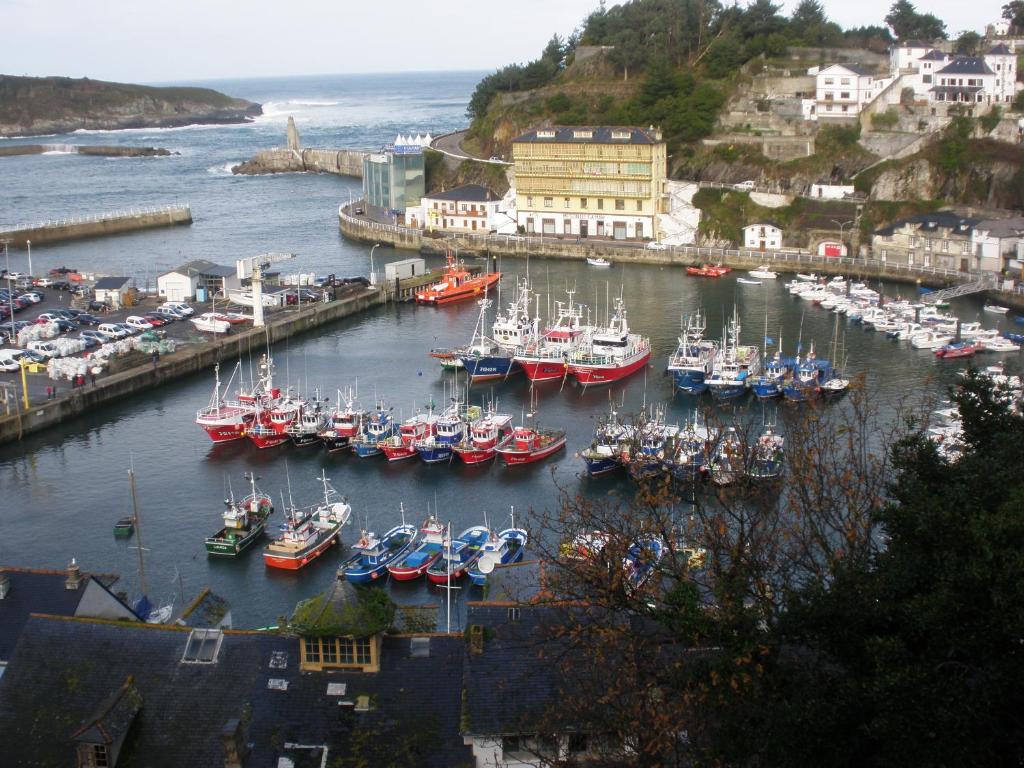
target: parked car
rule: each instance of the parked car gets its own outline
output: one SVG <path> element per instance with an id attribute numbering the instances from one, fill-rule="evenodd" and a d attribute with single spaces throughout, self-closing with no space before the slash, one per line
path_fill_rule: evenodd
<path id="1" fill-rule="evenodd" d="M 73 295 L 81 297 L 88 295 L 89 289 L 85 286 L 81 284 L 75 284 L 70 291 Z"/>
<path id="2" fill-rule="evenodd" d="M 35 286 L 40 287 L 51 287 L 55 281 L 53 279 L 46 277 L 35 278 L 34 282 Z"/>
<path id="3" fill-rule="evenodd" d="M 101 312 L 110 310 L 110 306 L 104 302 L 93 300 L 89 302 L 88 309 L 90 312 L 95 311 L 99 311 Z"/>
<path id="4" fill-rule="evenodd" d="M 90 349 L 99 345 L 99 342 L 91 337 L 81 336 L 80 339 L 85 345 L 86 349 Z"/>
<path id="5" fill-rule="evenodd" d="M 162 306 L 153 311 L 154 313 L 170 321 L 183 319 L 184 316 L 180 313 L 173 309 L 168 307 Z"/>
<path id="6" fill-rule="evenodd" d="M 139 333 L 141 333 L 143 329 L 121 322 L 112 324 L 120 329 L 125 332 L 130 336 Z"/>
<path id="7" fill-rule="evenodd" d="M 79 329 L 78 323 L 65 319 L 61 318 L 53 321 L 61 333 L 68 333 Z"/>
<path id="8" fill-rule="evenodd" d="M 154 327 L 162 327 L 168 324 L 171 320 L 168 318 L 151 311 L 144 316 L 147 321 Z"/>
<path id="9" fill-rule="evenodd" d="M 98 326 L 97 330 L 116 339 L 121 339 L 131 335 L 130 332 L 120 327 L 120 325 L 115 323 L 104 323 Z"/>
<path id="10" fill-rule="evenodd" d="M 193 308 L 186 304 L 181 302 L 168 302 L 163 303 L 162 308 L 167 308 L 176 311 L 182 317 L 192 316 L 195 312 Z"/>
<path id="11" fill-rule="evenodd" d="M 646 244 L 645 248 L 651 250 L 666 250 L 667 246 L 661 242 L 655 241 L 651 241 Z"/>
<path id="12" fill-rule="evenodd" d="M 72 285 L 69 281 L 58 280 L 54 281 L 50 287 L 55 290 L 64 291 L 68 291 L 72 290 Z"/>
<path id="13" fill-rule="evenodd" d="M 9 372 L 19 371 L 20 367 L 20 359 L 25 356 L 25 351 L 17 349 L 0 349 L 0 371 Z"/>
<path id="14" fill-rule="evenodd" d="M 99 317 L 88 313 L 81 313 L 76 319 L 81 325 L 92 326 L 97 326 L 105 321 Z"/>
<path id="15" fill-rule="evenodd" d="M 34 351 L 49 359 L 59 356 L 58 349 L 51 341 L 42 340 L 30 341 L 26 346 L 27 349 Z"/>
<path id="16" fill-rule="evenodd" d="M 29 289 L 34 287 L 34 283 L 33 278 L 27 276 L 23 276 L 14 281 L 14 285 L 18 288 L 22 290 Z"/>
<path id="17" fill-rule="evenodd" d="M 129 316 L 125 319 L 124 324 L 142 331 L 154 328 L 154 325 L 143 317 L 132 315 L 134 316 Z"/>
<path id="18" fill-rule="evenodd" d="M 114 337 L 96 329 L 87 329 L 80 332 L 80 337 L 84 339 L 90 339 L 99 344 L 104 344 L 114 340 Z"/>
<path id="19" fill-rule="evenodd" d="M 741 182 L 733 184 L 733 189 L 744 191 L 753 191 L 756 187 L 756 182 L 753 180 L 746 180 Z"/>
<path id="20" fill-rule="evenodd" d="M 56 311 L 48 311 L 37 316 L 36 323 L 39 324 L 50 322 L 54 322 L 58 320 L 65 320 L 69 319 Z"/>

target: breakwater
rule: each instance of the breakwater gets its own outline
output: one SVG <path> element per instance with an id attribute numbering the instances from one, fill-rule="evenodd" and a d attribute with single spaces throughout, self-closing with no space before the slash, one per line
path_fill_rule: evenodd
<path id="1" fill-rule="evenodd" d="M 166 156 L 176 154 L 164 148 L 90 145 L 48 144 L 26 144 L 4 147 L 0 147 L 0 157 L 54 153 L 80 154 L 84 155 L 108 157 L 143 157 Z"/>
<path id="2" fill-rule="evenodd" d="M 363 174 L 363 160 L 369 153 L 361 150 L 343 149 L 309 149 L 272 149 L 259 152 L 249 160 L 232 168 L 232 173 L 242 175 L 253 175 L 302 172 L 325 173 L 360 178 Z"/>
<path id="3" fill-rule="evenodd" d="M 320 303 L 276 317 L 263 328 L 253 328 L 205 343 L 185 346 L 160 358 L 156 365 L 149 362 L 121 372 L 98 378 L 95 384 L 64 393 L 55 400 L 48 401 L 0 418 L 0 444 L 17 440 L 63 421 L 83 415 L 98 407 L 147 391 L 170 381 L 202 371 L 209 371 L 216 362 L 232 360 L 253 353 L 257 355 L 269 345 L 381 304 L 385 299 L 384 293 L 377 289 L 361 289 L 355 294 L 327 303 Z"/>
<path id="4" fill-rule="evenodd" d="M 647 264 L 686 267 L 710 262 L 723 264 L 738 270 L 750 270 L 767 263 L 774 270 L 787 273 L 814 272 L 824 275 L 846 275 L 861 279 L 884 280 L 916 284 L 936 288 L 949 286 L 978 279 L 980 274 L 860 258 L 818 256 L 806 252 L 766 251 L 683 245 L 652 249 L 636 243 L 536 236 L 460 233 L 434 238 L 422 230 L 376 222 L 352 213 L 349 205 L 343 204 L 338 211 L 340 231 L 345 237 L 359 242 L 378 243 L 426 254 L 443 254 L 450 248 L 487 255 L 576 260 L 599 257 L 621 264 Z M 1024 309 L 1024 297 L 998 290 L 999 300 Z"/>
<path id="5" fill-rule="evenodd" d="M 58 219 L 21 225 L 0 229 L 0 240 L 8 240 L 14 246 L 24 246 L 27 240 L 37 244 L 58 242 L 102 236 L 147 229 L 187 224 L 192 224 L 191 208 L 188 204 L 147 208 L 131 209 L 86 216 Z"/>

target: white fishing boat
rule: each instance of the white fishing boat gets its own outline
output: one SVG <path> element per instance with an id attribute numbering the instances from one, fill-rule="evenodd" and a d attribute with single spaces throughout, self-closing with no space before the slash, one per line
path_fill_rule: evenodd
<path id="1" fill-rule="evenodd" d="M 763 264 L 756 269 L 749 271 L 749 275 L 754 278 L 761 279 L 777 279 L 777 273 L 769 269 L 768 265 Z"/>
<path id="2" fill-rule="evenodd" d="M 603 258 L 598 257 L 594 258 L 588 257 L 587 260 L 588 265 L 598 267 L 611 267 L 611 262 Z"/>
<path id="3" fill-rule="evenodd" d="M 190 322 L 195 326 L 197 330 L 214 333 L 226 333 L 230 330 L 231 324 L 228 320 L 223 319 L 213 312 L 209 312 L 190 319 Z"/>
<path id="4" fill-rule="evenodd" d="M 999 305 L 991 304 L 985 304 L 984 311 L 992 313 L 1001 314 L 1006 314 L 1009 310 L 1008 308 Z"/>
<path id="5" fill-rule="evenodd" d="M 743 278 L 737 278 L 737 283 L 745 285 L 760 285 L 763 283 L 759 280 L 754 280 Z"/>
<path id="6" fill-rule="evenodd" d="M 797 280 L 801 281 L 810 282 L 815 282 L 818 280 L 818 276 L 814 273 L 807 274 L 801 273 L 797 273 L 796 276 Z"/>

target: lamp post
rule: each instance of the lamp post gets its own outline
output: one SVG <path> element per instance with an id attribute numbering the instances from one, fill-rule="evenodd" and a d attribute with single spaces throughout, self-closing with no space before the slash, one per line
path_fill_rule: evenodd
<path id="1" fill-rule="evenodd" d="M 840 241 L 841 249 L 845 248 L 845 244 L 843 240 L 843 230 L 845 226 L 854 224 L 854 221 L 852 220 L 841 222 L 837 220 L 830 220 L 839 226 L 840 230 Z M 840 256 L 844 255 L 841 252 Z"/>
<path id="2" fill-rule="evenodd" d="M 376 243 L 371 247 L 370 256 L 370 281 L 372 285 L 376 285 L 376 280 L 373 261 L 373 253 L 376 248 L 381 246 L 381 243 Z"/>
<path id="3" fill-rule="evenodd" d="M 14 314 L 14 295 L 10 275 L 9 251 L 8 250 L 10 239 L 6 238 L 2 240 L 4 251 L 6 265 L 5 267 L 6 271 L 11 327 L 11 344 L 15 345 L 17 336 Z"/>
<path id="4" fill-rule="evenodd" d="M 28 269 L 28 273 L 31 278 L 33 275 L 32 263 L 31 250 L 31 240 L 26 240 L 27 253 Z"/>

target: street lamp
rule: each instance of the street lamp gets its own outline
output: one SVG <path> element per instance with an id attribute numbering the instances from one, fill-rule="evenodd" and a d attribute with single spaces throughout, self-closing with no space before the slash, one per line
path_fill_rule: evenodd
<path id="1" fill-rule="evenodd" d="M 8 239 L 4 239 L 3 242 L 6 265 L 6 272 L 8 293 L 11 327 L 11 340 L 10 342 L 13 346 L 16 342 L 16 327 L 14 315 L 14 294 L 11 281 L 10 272 L 10 268 L 8 246 L 11 241 Z"/>
<path id="2" fill-rule="evenodd" d="M 31 240 L 26 240 L 27 251 L 28 269 L 28 273 L 30 277 L 33 275 L 32 263 L 31 254 Z"/>
<path id="3" fill-rule="evenodd" d="M 370 256 L 370 281 L 372 285 L 376 285 L 376 281 L 373 260 L 373 253 L 376 248 L 381 246 L 381 243 L 376 243 L 371 247 Z"/>
<path id="4" fill-rule="evenodd" d="M 845 244 L 843 240 L 843 230 L 845 226 L 854 224 L 855 222 L 852 220 L 841 222 L 837 220 L 830 220 L 834 223 L 838 225 L 840 229 L 840 242 L 841 248 L 845 248 Z"/>

